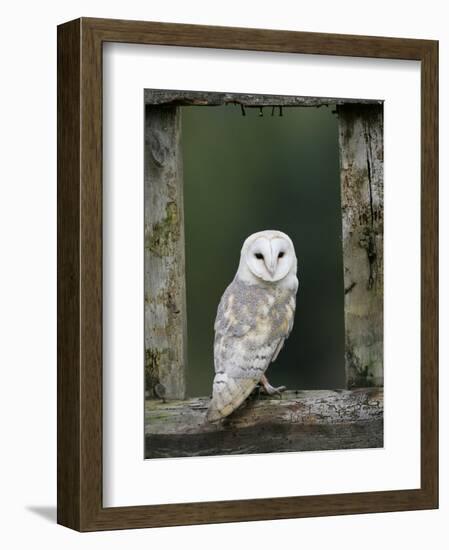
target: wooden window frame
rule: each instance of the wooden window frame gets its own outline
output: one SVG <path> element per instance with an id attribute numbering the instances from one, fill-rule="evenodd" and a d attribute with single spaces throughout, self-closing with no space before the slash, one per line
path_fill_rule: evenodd
<path id="1" fill-rule="evenodd" d="M 383 100 L 354 99 L 148 89 L 144 92 L 145 114 L 145 352 L 145 367 L 148 397 L 145 406 L 145 445 L 147 458 L 280 451 L 326 450 L 383 447 Z M 258 109 L 261 114 L 287 108 L 333 106 L 338 117 L 338 142 L 340 158 L 340 175 L 344 285 L 345 339 L 345 388 L 323 392 L 292 389 L 284 393 L 282 401 L 275 398 L 254 400 L 231 415 L 225 423 L 211 424 L 203 422 L 210 397 L 186 399 L 187 335 L 182 150 L 181 108 L 186 106 L 215 107 L 229 104 L 241 106 L 243 116 L 250 109 Z"/>
<path id="2" fill-rule="evenodd" d="M 84 531 L 332 515 L 436 508 L 438 504 L 438 212 L 438 42 L 429 40 L 374 37 L 188 25 L 147 22 L 82 18 L 58 26 L 58 523 L 74 529 Z M 421 64 L 421 407 L 421 485 L 418 489 L 254 499 L 239 501 L 201 502 L 105 508 L 102 501 L 103 480 L 102 473 L 102 45 L 106 42 L 131 43 L 393 59 L 418 60 Z"/>

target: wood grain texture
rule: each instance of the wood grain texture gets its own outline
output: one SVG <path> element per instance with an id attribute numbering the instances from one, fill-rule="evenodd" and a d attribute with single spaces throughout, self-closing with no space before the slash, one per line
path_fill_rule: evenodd
<path id="1" fill-rule="evenodd" d="M 249 427 L 241 428 L 237 431 L 233 430 L 226 430 L 207 433 L 181 433 L 176 436 L 163 434 L 147 435 L 145 439 L 145 455 L 147 459 L 228 455 L 241 455 L 309 451 L 320 451 L 354 449 L 378 448 L 383 446 L 383 420 L 378 420 L 347 423 L 333 424 L 269 424 L 258 423 Z"/>
<path id="2" fill-rule="evenodd" d="M 79 447 L 82 435 L 80 429 L 80 339 L 79 335 L 80 321 L 80 258 L 79 254 L 80 238 L 79 234 L 80 220 L 80 147 L 80 100 L 79 75 L 81 62 L 80 41 L 80 21 L 75 21 L 58 28 L 58 77 L 57 90 L 58 94 L 57 111 L 58 144 L 57 189 L 57 229 L 58 233 L 57 262 L 58 272 L 57 287 L 57 331 L 58 335 L 57 346 L 57 439 L 58 449 L 57 472 L 57 521 L 74 529 L 80 529 L 80 515 L 81 503 L 79 490 L 80 462 Z"/>
<path id="3" fill-rule="evenodd" d="M 144 234 L 145 250 L 144 261 L 145 317 L 145 382 L 146 390 L 151 397 L 165 397 L 169 399 L 183 399 L 185 394 L 185 375 L 187 359 L 186 341 L 185 253 L 181 133 L 180 112 L 179 108 L 166 106 L 158 107 L 147 106 L 145 112 L 144 193 L 144 217 L 145 221 Z"/>
<path id="4" fill-rule="evenodd" d="M 438 121 L 438 41 L 430 43 L 422 59 L 421 68 L 421 490 L 429 495 L 434 507 L 438 507 L 438 466 L 439 462 L 438 413 L 438 284 Z"/>
<path id="5" fill-rule="evenodd" d="M 146 434 L 151 434 L 210 433 L 255 426 L 259 424 L 309 424 L 313 425 L 344 424 L 361 421 L 382 420 L 383 408 L 383 388 L 368 388 L 352 390 L 309 390 L 287 391 L 282 394 L 282 398 L 254 394 L 249 400 L 224 421 L 215 423 L 205 422 L 205 413 L 210 400 L 207 396 L 166 402 L 147 400 L 145 405 L 146 427 Z"/>
<path id="6" fill-rule="evenodd" d="M 79 525 L 77 530 L 84 530 L 102 507 L 102 370 L 103 355 L 102 328 L 103 319 L 102 302 L 103 298 L 102 275 L 103 242 L 102 235 L 102 46 L 93 33 L 88 31 L 80 20 L 80 29 L 81 71 L 75 77 L 78 84 L 80 97 L 80 115 L 79 119 L 80 137 L 78 144 L 80 159 L 79 179 L 72 182 L 78 191 L 80 199 L 80 211 L 79 226 L 75 229 L 79 234 L 78 262 L 80 266 L 79 293 L 80 318 L 78 328 L 80 341 L 79 348 L 79 382 L 80 404 L 78 412 L 80 425 L 80 442 L 77 451 L 79 458 L 78 483 L 77 489 L 80 501 Z"/>
<path id="7" fill-rule="evenodd" d="M 356 35 L 343 35 L 328 33 L 317 33 L 280 30 L 182 24 L 144 21 L 117 20 L 94 18 L 81 18 L 83 28 L 89 32 L 94 32 L 98 40 L 103 41 L 180 46 L 242 50 L 360 57 L 421 60 L 432 45 L 431 40 Z"/>
<path id="8" fill-rule="evenodd" d="M 344 299 L 345 331 L 345 363 L 347 388 L 383 385 L 383 308 L 384 304 L 383 287 L 383 213 L 384 209 L 383 188 L 383 105 L 348 105 L 337 106 L 339 133 L 343 258 L 345 294 Z"/>
<path id="9" fill-rule="evenodd" d="M 60 73 L 58 88 L 58 213 L 58 264 L 60 268 L 58 292 L 58 522 L 81 531 L 86 531 L 334 515 L 434 508 L 438 506 L 438 466 L 437 285 L 437 179 L 438 149 L 437 134 L 438 100 L 438 44 L 434 41 L 292 32 L 252 29 L 239 29 L 131 21 L 83 19 L 60 26 L 58 30 L 58 66 Z M 101 209 L 102 205 L 102 45 L 104 41 L 156 44 L 247 50 L 421 60 L 422 96 L 422 314 L 421 489 L 238 500 L 223 502 L 195 502 L 180 504 L 103 508 L 102 501 L 102 255 Z"/>
<path id="10" fill-rule="evenodd" d="M 283 106 L 288 107 L 315 107 L 333 105 L 339 105 L 356 103 L 359 104 L 381 104 L 383 100 L 373 99 L 339 98 L 278 95 L 252 94 L 211 92 L 205 91 L 188 91 L 174 90 L 146 89 L 144 93 L 144 99 L 146 104 L 156 105 L 193 106 L 218 106 L 230 104 L 237 104 L 246 107 L 252 107 L 256 108 L 263 107 Z"/>
<path id="11" fill-rule="evenodd" d="M 283 394 L 282 399 L 255 395 L 223 422 L 211 423 L 204 420 L 210 398 L 194 398 L 184 401 L 163 402 L 152 400 L 146 401 L 145 412 L 146 458 L 235 454 L 381 447 L 383 443 L 383 389 L 374 388 L 352 391 L 346 390 L 288 391 Z"/>

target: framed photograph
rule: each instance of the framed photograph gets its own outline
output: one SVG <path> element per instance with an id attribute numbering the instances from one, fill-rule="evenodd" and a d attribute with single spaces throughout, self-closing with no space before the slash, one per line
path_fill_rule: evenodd
<path id="1" fill-rule="evenodd" d="M 437 309 L 438 43 L 434 41 L 82 18 L 58 26 L 58 523 L 82 531 L 287 518 L 436 508 L 438 504 L 438 313 Z"/>

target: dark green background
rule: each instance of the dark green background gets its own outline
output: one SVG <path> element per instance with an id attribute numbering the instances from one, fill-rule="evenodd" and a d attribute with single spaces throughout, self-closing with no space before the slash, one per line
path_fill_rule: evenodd
<path id="1" fill-rule="evenodd" d="M 266 375 L 273 385 L 285 385 L 290 389 L 342 388 L 345 384 L 344 363 L 343 271 L 342 263 L 340 196 L 337 119 L 331 108 L 284 108 L 282 116 L 271 116 L 271 108 L 264 108 L 264 116 L 260 118 L 258 109 L 246 109 L 246 116 L 242 116 L 240 107 L 230 105 L 219 107 L 182 107 L 185 206 L 188 348 L 187 392 L 189 396 L 210 395 L 213 376 L 213 328 L 217 307 L 221 296 L 237 270 L 241 246 L 249 234 L 266 229 L 276 229 L 286 232 L 293 241 L 298 259 L 299 286 L 295 322 L 292 332 L 276 362 L 271 365 Z"/>

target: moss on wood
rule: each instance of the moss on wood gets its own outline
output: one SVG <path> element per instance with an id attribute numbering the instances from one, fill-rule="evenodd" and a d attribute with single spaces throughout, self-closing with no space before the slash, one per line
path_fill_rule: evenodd
<path id="1" fill-rule="evenodd" d="M 178 241 L 180 236 L 180 218 L 177 203 L 172 201 L 167 203 L 165 213 L 165 215 L 162 220 L 154 224 L 153 225 L 145 243 L 146 247 L 154 254 L 160 257 L 170 256 L 173 252 L 173 244 Z"/>

